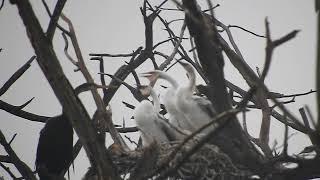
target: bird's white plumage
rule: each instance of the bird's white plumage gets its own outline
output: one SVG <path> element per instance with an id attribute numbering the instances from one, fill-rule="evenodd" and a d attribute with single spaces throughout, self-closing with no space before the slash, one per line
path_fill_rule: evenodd
<path id="1" fill-rule="evenodd" d="M 179 87 L 176 93 L 176 106 L 179 111 L 182 112 L 192 125 L 193 129 L 189 129 L 190 131 L 194 131 L 194 129 L 197 129 L 201 127 L 212 120 L 214 114 L 216 114 L 216 113 L 211 103 L 208 99 L 201 97 L 192 95 L 195 90 L 196 79 L 195 74 L 193 67 L 189 64 L 185 63 L 180 63 L 184 68 L 187 72 L 189 78 L 189 82 L 187 86 L 183 87 Z M 211 131 L 209 127 L 205 132 Z"/>
<path id="2" fill-rule="evenodd" d="M 148 100 L 144 100 L 140 102 L 137 106 L 134 111 L 134 117 L 136 121 L 136 123 L 141 133 L 142 142 L 143 146 L 147 146 L 151 143 L 155 141 L 159 143 L 163 142 L 167 142 L 169 141 L 167 136 L 163 130 L 162 129 L 161 124 L 163 123 L 158 114 L 158 113 L 160 109 L 160 105 L 158 97 L 152 89 L 150 89 L 151 91 L 151 95 L 153 99 L 154 103 L 154 105 L 149 101 Z"/>
<path id="3" fill-rule="evenodd" d="M 176 99 L 177 97 L 176 92 L 179 87 L 178 82 L 173 78 L 165 72 L 161 71 L 156 71 L 154 72 L 158 73 L 158 78 L 163 79 L 169 82 L 171 86 L 167 88 L 166 93 L 162 96 L 162 100 L 165 107 L 169 115 L 169 122 L 173 125 L 184 130 L 188 130 L 192 129 L 191 125 L 186 118 L 183 113 L 182 113 L 177 109 L 176 102 L 177 101 Z"/>

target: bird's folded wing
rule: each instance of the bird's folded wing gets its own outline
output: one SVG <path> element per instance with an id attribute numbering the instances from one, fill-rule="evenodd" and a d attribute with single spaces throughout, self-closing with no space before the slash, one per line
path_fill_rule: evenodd
<path id="1" fill-rule="evenodd" d="M 203 111 L 211 117 L 211 118 L 215 116 L 217 113 L 212 104 L 206 97 L 201 97 L 194 95 L 192 97 L 193 99 Z"/>

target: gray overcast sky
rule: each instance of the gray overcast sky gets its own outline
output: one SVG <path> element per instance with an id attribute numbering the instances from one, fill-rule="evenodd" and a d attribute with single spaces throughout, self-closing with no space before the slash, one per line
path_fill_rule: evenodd
<path id="1" fill-rule="evenodd" d="M 271 90 L 287 94 L 305 92 L 315 88 L 315 77 L 316 15 L 314 9 L 314 1 L 292 0 L 244 0 L 240 1 L 226 0 L 212 1 L 221 5 L 215 12 L 220 21 L 228 25 L 239 25 L 260 34 L 265 33 L 264 20 L 267 16 L 270 23 L 272 38 L 278 38 L 295 29 L 301 30 L 297 37 L 279 48 L 275 51 L 271 67 L 266 83 Z M 84 58 L 89 59 L 88 53 L 128 53 L 140 46 L 144 46 L 144 25 L 139 9 L 143 1 L 125 0 L 94 0 L 90 1 L 68 1 L 63 12 L 73 21 Z M 0 48 L 4 48 L 0 55 L 1 59 L 0 74 L 0 81 L 1 85 L 34 54 L 26 35 L 25 29 L 21 21 L 16 8 L 5 1 L 4 7 L 0 12 L 1 31 L 0 36 Z M 53 116 L 58 115 L 61 111 L 60 106 L 36 62 L 33 62 L 31 68 L 0 99 L 15 105 L 21 105 L 32 97 L 36 97 L 31 104 L 24 109 L 40 115 Z M 11 115 L 0 110 L 0 128 L 9 140 L 16 132 L 18 134 L 12 146 L 22 160 L 33 168 L 39 131 L 44 124 L 31 122 Z M 264 59 L 265 40 L 251 35 L 238 29 L 232 29 L 235 40 L 249 65 L 255 70 L 256 66 L 262 68 Z M 75 88 L 84 82 L 81 74 L 73 72 L 74 68 L 70 62 L 66 59 L 63 53 L 63 41 L 58 30 L 54 39 L 55 49 L 66 74 Z M 122 118 L 128 119 L 133 114 L 120 103 L 123 99 L 132 104 L 137 103 L 125 88 L 121 88 L 116 95 L 111 103 L 114 121 L 121 123 Z M 304 105 L 309 105 L 315 117 L 315 94 L 297 98 L 295 103 L 288 106 L 292 112 L 298 115 L 298 108 Z M 75 173 L 71 173 L 71 179 L 81 179 L 88 166 L 86 155 L 82 152 L 75 163 Z M 227 79 L 243 88 L 247 87 L 239 74 L 225 58 L 226 62 L 225 74 Z M 297 134 L 290 139 L 290 153 L 298 153 L 308 142 L 304 135 Z M 45 30 L 49 21 L 44 8 L 39 0 L 32 0 L 33 7 L 40 20 L 42 26 Z M 259 111 L 248 115 L 249 130 L 256 136 L 261 118 Z M 113 73 L 128 59 L 118 58 L 105 60 L 106 72 Z M 281 143 L 283 126 L 273 119 L 270 145 L 276 139 Z M 155 37 L 155 42 L 165 39 L 167 36 L 160 23 L 156 22 L 154 29 Z M 91 96 L 86 92 L 81 97 L 91 115 L 95 109 Z M 178 67 L 168 71 L 182 82 L 186 80 L 184 72 Z M 96 62 L 86 61 L 91 72 L 98 83 L 98 66 Z M 162 15 L 171 19 L 183 17 L 182 13 L 162 11 Z M 137 70 L 139 73 L 151 69 L 150 62 Z M 172 50 L 172 46 L 160 47 L 164 53 L 169 54 Z M 0 169 L 0 176 L 10 179 L 6 172 Z M 177 23 L 174 29 L 179 32 L 181 22 Z M 205 1 L 199 1 L 203 9 L 206 9 Z M 156 5 L 162 1 L 154 0 L 151 4 Z M 131 76 L 126 82 L 134 84 Z M 173 7 L 173 3 L 169 2 L 165 7 Z M 55 0 L 48 4 L 53 9 Z M 128 121 L 127 125 L 134 125 L 133 121 Z M 4 152 L 0 146 L 0 154 Z M 59 23 L 66 27 L 64 23 Z"/>

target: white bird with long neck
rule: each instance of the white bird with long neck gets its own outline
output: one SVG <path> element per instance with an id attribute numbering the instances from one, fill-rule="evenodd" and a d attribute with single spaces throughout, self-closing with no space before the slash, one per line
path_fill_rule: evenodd
<path id="1" fill-rule="evenodd" d="M 174 134 L 170 128 L 165 124 L 164 119 L 160 119 L 163 118 L 159 115 L 160 107 L 160 103 L 158 98 L 156 94 L 153 90 L 151 86 L 140 86 L 139 89 L 142 95 L 146 96 L 151 95 L 154 104 L 153 105 L 150 101 L 146 100 L 141 101 L 139 105 L 135 108 L 134 113 L 134 117 L 136 121 L 136 123 L 141 133 L 142 142 L 143 146 L 147 146 L 151 144 L 151 143 L 155 141 L 159 143 L 166 142 L 168 142 L 172 140 L 175 140 L 174 135 Z"/>
<path id="2" fill-rule="evenodd" d="M 162 97 L 163 103 L 169 115 L 169 122 L 174 126 L 179 128 L 183 130 L 188 130 L 193 129 L 193 128 L 188 120 L 184 115 L 184 114 L 179 111 L 176 106 L 176 99 L 177 97 L 176 92 L 179 87 L 179 86 L 178 82 L 167 73 L 159 70 L 155 70 L 149 72 L 143 73 L 144 75 L 143 76 L 148 78 L 151 84 L 154 84 L 157 80 L 158 79 L 163 79 L 170 83 L 172 87 L 168 87 L 165 94 Z"/>
<path id="3" fill-rule="evenodd" d="M 176 98 L 176 106 L 179 111 L 183 113 L 195 129 L 197 129 L 201 127 L 211 121 L 216 114 L 216 112 L 213 107 L 212 104 L 208 99 L 201 97 L 193 95 L 194 92 L 196 88 L 196 77 L 194 68 L 189 64 L 188 63 L 184 63 L 179 61 L 179 62 L 187 72 L 187 73 L 189 80 L 188 85 L 184 87 L 179 87 L 176 93 L 177 97 Z M 203 132 L 209 132 L 211 128 L 206 128 L 208 129 Z"/>

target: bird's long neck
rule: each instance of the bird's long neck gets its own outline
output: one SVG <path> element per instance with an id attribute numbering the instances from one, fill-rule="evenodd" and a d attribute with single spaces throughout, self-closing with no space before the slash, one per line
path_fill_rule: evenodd
<path id="1" fill-rule="evenodd" d="M 195 90 L 196 80 L 195 73 L 193 68 L 191 68 L 191 69 L 187 71 L 188 76 L 189 80 L 188 86 L 187 87 L 190 91 L 191 92 L 193 93 Z"/>
<path id="2" fill-rule="evenodd" d="M 165 72 L 161 72 L 159 76 L 159 78 L 166 80 L 171 84 L 174 89 L 177 89 L 178 87 L 178 82 L 166 73 Z"/>
<path id="3" fill-rule="evenodd" d="M 153 100 L 154 105 L 153 103 L 153 105 L 157 113 L 160 112 L 161 109 L 159 99 L 157 95 L 153 89 L 151 87 L 150 94 Z"/>

